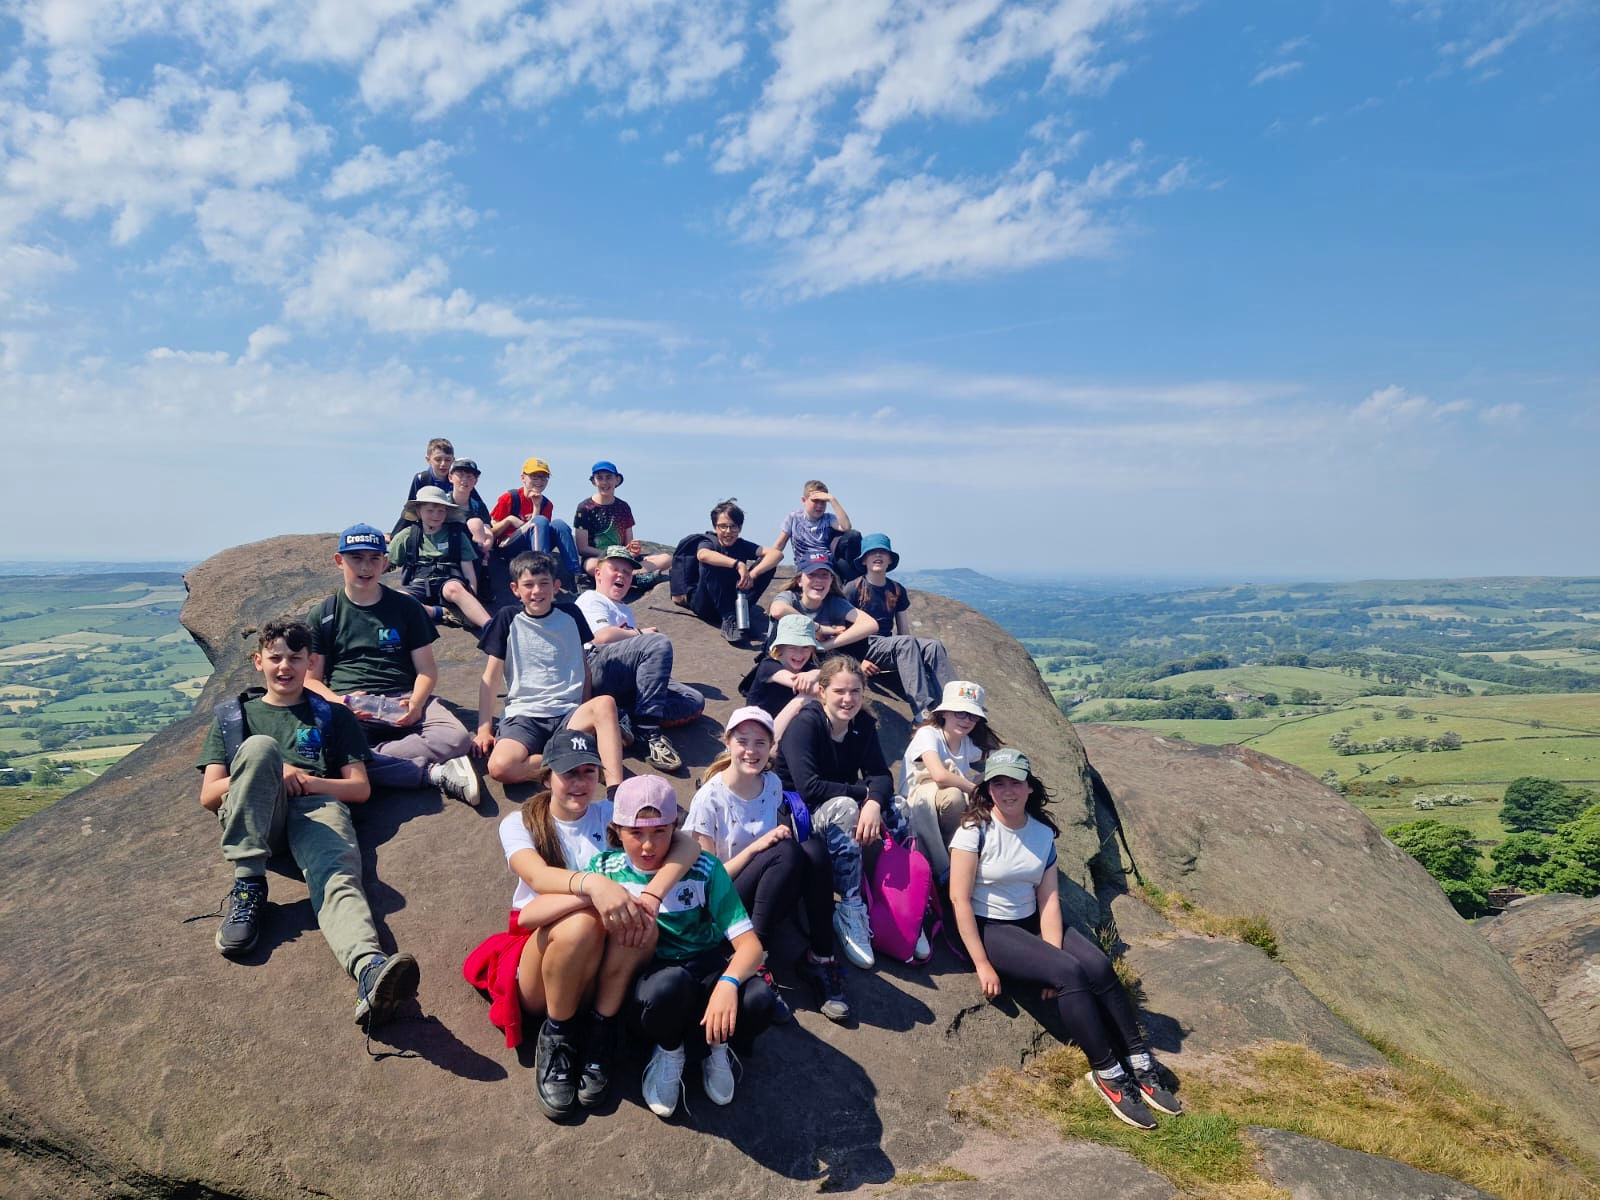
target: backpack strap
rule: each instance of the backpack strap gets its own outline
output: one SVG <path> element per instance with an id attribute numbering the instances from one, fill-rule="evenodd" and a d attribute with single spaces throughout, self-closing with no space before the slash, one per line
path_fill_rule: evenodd
<path id="1" fill-rule="evenodd" d="M 1120 816 L 1108 786 L 1095 768 L 1089 765 L 1088 770 L 1093 796 L 1097 804 L 1110 814 L 1113 825 L 1114 836 L 1120 840 L 1123 850 L 1126 854 L 1129 867 L 1136 881 L 1142 884 L 1144 883 L 1129 845 Z M 1106 835 L 1101 842 L 1101 849 L 1105 848 L 1112 835 Z"/>
<path id="2" fill-rule="evenodd" d="M 323 662 L 323 678 L 325 682 L 330 677 L 336 656 L 335 630 L 338 592 L 324 598 L 320 610 L 316 629 L 317 643 L 323 647 L 321 655 Z"/>
<path id="3" fill-rule="evenodd" d="M 214 706 L 213 712 L 222 734 L 225 759 L 230 766 L 249 730 L 243 709 L 244 703 L 265 694 L 266 688 L 258 686 L 247 689 L 235 696 L 225 700 Z"/>

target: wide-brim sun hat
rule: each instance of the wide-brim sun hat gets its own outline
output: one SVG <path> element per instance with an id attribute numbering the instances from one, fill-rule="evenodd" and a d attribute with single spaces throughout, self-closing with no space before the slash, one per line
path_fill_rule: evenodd
<path id="1" fill-rule="evenodd" d="M 438 504 L 448 509 L 447 518 L 461 510 L 461 506 L 455 503 L 449 494 L 435 486 L 426 486 L 418 490 L 417 495 L 406 505 L 405 514 L 408 519 L 420 522 L 419 507 L 425 504 Z"/>
<path id="2" fill-rule="evenodd" d="M 986 690 L 980 685 L 972 681 L 956 680 L 945 684 L 940 701 L 934 707 L 935 713 L 940 711 L 967 714 L 986 719 Z"/>
<path id="3" fill-rule="evenodd" d="M 819 645 L 816 636 L 816 623 L 813 618 L 801 613 L 790 613 L 780 617 L 772 642 L 772 646 L 801 646 L 817 649 Z"/>
<path id="4" fill-rule="evenodd" d="M 608 460 L 600 460 L 592 465 L 589 478 L 590 482 L 593 483 L 593 476 L 604 469 L 617 477 L 617 485 L 620 486 L 624 481 L 624 477 L 615 464 Z"/>

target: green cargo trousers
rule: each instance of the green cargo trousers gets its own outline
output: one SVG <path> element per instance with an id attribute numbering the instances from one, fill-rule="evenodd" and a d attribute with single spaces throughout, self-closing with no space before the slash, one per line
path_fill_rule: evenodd
<path id="1" fill-rule="evenodd" d="M 370 955 L 382 953 L 368 902 L 363 889 L 360 852 L 350 811 L 345 803 L 321 794 L 288 796 L 283 783 L 283 757 L 275 740 L 262 734 L 245 738 L 230 765 L 229 788 L 219 812 L 223 857 L 234 864 L 236 878 L 265 878 L 267 858 L 286 849 L 302 871 L 321 933 L 347 973 L 354 978 L 359 964 Z"/>

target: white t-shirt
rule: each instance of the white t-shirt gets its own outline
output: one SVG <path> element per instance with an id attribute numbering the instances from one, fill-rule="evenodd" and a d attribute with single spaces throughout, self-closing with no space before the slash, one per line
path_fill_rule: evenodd
<path id="1" fill-rule="evenodd" d="M 575 603 L 587 622 L 593 634 L 605 628 L 612 627 L 636 629 L 637 625 L 630 608 L 625 604 L 609 599 L 593 589 L 581 594 Z"/>
<path id="2" fill-rule="evenodd" d="M 556 820 L 552 822 L 569 870 L 584 870 L 596 854 L 606 849 L 605 832 L 611 820 L 613 806 L 610 800 L 592 801 L 579 820 L 571 822 Z M 524 823 L 519 808 L 509 813 L 500 823 L 499 832 L 503 849 L 508 861 L 516 852 L 536 849 L 532 835 Z M 518 912 L 538 894 L 519 876 L 511 907 Z"/>
<path id="3" fill-rule="evenodd" d="M 982 845 L 980 852 L 980 826 L 962 825 L 950 840 L 949 849 L 979 854 L 978 870 L 972 898 L 973 912 L 990 919 L 1021 920 L 1037 912 L 1037 888 L 1046 870 L 1053 869 L 1056 862 L 1054 835 L 1048 827 L 1030 816 L 1022 830 L 1012 831 L 994 819 L 981 827 Z"/>
<path id="4" fill-rule="evenodd" d="M 698 790 L 692 800 L 684 826 L 686 833 L 707 835 L 713 842 L 716 856 L 725 861 L 737 855 L 778 824 L 778 809 L 782 799 L 782 784 L 776 773 L 766 772 L 762 775 L 763 790 L 756 799 L 747 801 L 733 793 L 722 780 L 722 773 L 718 772 Z"/>
<path id="5" fill-rule="evenodd" d="M 925 753 L 932 751 L 943 762 L 952 762 L 971 778 L 976 776 L 972 765 L 981 759 L 983 752 L 970 736 L 963 736 L 960 745 L 953 749 L 949 746 L 943 729 L 930 723 L 917 729 L 906 750 L 902 765 L 901 785 L 903 789 L 909 788 L 910 782 Z"/>

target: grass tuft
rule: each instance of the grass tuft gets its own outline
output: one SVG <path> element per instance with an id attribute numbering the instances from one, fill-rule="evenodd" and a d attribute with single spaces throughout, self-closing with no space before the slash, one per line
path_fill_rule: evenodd
<path id="1" fill-rule="evenodd" d="M 1277 958 L 1279 950 L 1275 935 L 1267 919 L 1262 915 L 1228 916 L 1214 913 L 1197 905 L 1177 893 L 1165 891 L 1156 885 L 1147 882 L 1138 885 L 1140 893 L 1148 903 L 1177 927 L 1211 936 L 1253 945 L 1260 949 L 1270 958 Z"/>
<path id="2" fill-rule="evenodd" d="M 1186 1194 L 1206 1200 L 1271 1200 L 1289 1195 L 1258 1175 L 1256 1152 L 1244 1127 L 1254 1125 L 1282 1128 L 1343 1147 L 1390 1158 L 1473 1185 L 1507 1200 L 1600 1200 L 1600 1164 L 1545 1132 L 1517 1111 L 1473 1092 L 1433 1065 L 1385 1048 L 1389 1066 L 1359 1071 L 1333 1064 L 1299 1044 L 1267 1043 L 1231 1056 L 1209 1056 L 1186 1064 L 1180 1095 L 1187 1111 L 1181 1118 L 1161 1118 L 1160 1129 L 1145 1134 L 1115 1119 L 1083 1078 L 1088 1064 L 1079 1051 L 1064 1046 L 1039 1057 L 1026 1072 L 1000 1071 L 952 1096 L 951 1111 L 956 1116 L 1002 1130 L 1042 1115 L 1066 1135 L 1122 1148 Z"/>
<path id="3" fill-rule="evenodd" d="M 924 1170 L 914 1170 L 897 1173 L 891 1182 L 894 1187 L 906 1187 L 932 1183 L 977 1181 L 978 1177 L 948 1164 L 943 1164 Z"/>

